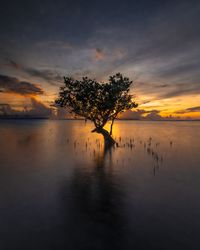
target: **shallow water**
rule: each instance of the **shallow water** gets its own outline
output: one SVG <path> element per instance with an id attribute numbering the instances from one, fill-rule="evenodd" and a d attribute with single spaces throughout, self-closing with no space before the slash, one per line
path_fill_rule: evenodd
<path id="1" fill-rule="evenodd" d="M 1 120 L 0 125 L 0 249 L 5 250 L 26 249 L 30 250 L 51 249 L 124 249 L 149 249 L 174 249 L 199 249 L 200 215 L 200 122 L 159 122 L 117 121 L 114 126 L 114 137 L 118 143 L 118 147 L 105 151 L 101 136 L 97 134 L 91 134 L 92 124 L 81 121 L 25 120 Z"/>

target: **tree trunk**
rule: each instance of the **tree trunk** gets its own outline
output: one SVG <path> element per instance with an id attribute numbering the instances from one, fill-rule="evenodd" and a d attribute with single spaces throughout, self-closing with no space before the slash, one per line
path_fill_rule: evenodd
<path id="1" fill-rule="evenodd" d="M 96 128 L 93 130 L 92 131 L 92 132 L 96 132 L 102 134 L 104 138 L 105 146 L 105 147 L 109 148 L 108 147 L 114 146 L 115 142 L 116 143 L 114 139 L 112 137 L 109 132 L 101 127 L 100 128 Z"/>
<path id="2" fill-rule="evenodd" d="M 112 136 L 112 132 L 114 121 L 114 117 L 111 122 L 110 131 L 110 136 Z"/>

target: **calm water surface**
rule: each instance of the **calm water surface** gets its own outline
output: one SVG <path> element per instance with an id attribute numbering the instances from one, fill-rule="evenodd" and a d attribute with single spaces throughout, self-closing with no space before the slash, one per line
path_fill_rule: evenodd
<path id="1" fill-rule="evenodd" d="M 82 121 L 24 120 L 2 120 L 0 124 L 0 250 L 8 250 L 73 249 L 99 249 L 148 250 L 152 249 L 167 250 L 200 249 L 200 122 L 157 122 L 117 121 L 114 127 L 114 136 L 119 146 L 105 152 L 101 136 L 97 134 L 91 134 L 92 124 L 86 124 Z"/>

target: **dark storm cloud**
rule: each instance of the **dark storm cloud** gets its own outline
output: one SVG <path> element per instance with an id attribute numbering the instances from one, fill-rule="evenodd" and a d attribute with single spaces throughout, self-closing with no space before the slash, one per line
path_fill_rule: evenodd
<path id="1" fill-rule="evenodd" d="M 0 75 L 0 91 L 6 93 L 15 93 L 23 95 L 40 95 L 44 93 L 44 91 L 38 86 L 32 83 L 18 80 L 17 78 L 3 75 Z"/>

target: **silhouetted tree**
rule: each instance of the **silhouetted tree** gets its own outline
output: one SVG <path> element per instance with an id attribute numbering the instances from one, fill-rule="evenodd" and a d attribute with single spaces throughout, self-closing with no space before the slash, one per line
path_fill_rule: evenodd
<path id="1" fill-rule="evenodd" d="M 114 121 L 119 113 L 123 112 L 126 110 L 131 109 L 137 107 L 137 104 L 133 100 L 133 96 L 129 93 L 132 82 L 127 77 L 123 77 L 119 72 L 115 75 L 109 77 L 108 83 L 100 83 L 95 80 L 90 79 L 86 77 L 83 77 L 82 80 L 75 80 L 70 77 L 64 77 L 64 86 L 61 86 L 58 99 L 55 101 L 57 106 L 68 108 L 70 112 L 74 113 L 86 119 L 90 120 L 95 124 L 95 129 L 91 131 L 93 132 L 101 133 L 104 137 L 106 145 L 113 145 L 115 142 L 112 137 L 112 129 Z M 104 129 L 105 124 L 109 121 L 111 121 L 110 133 Z"/>

